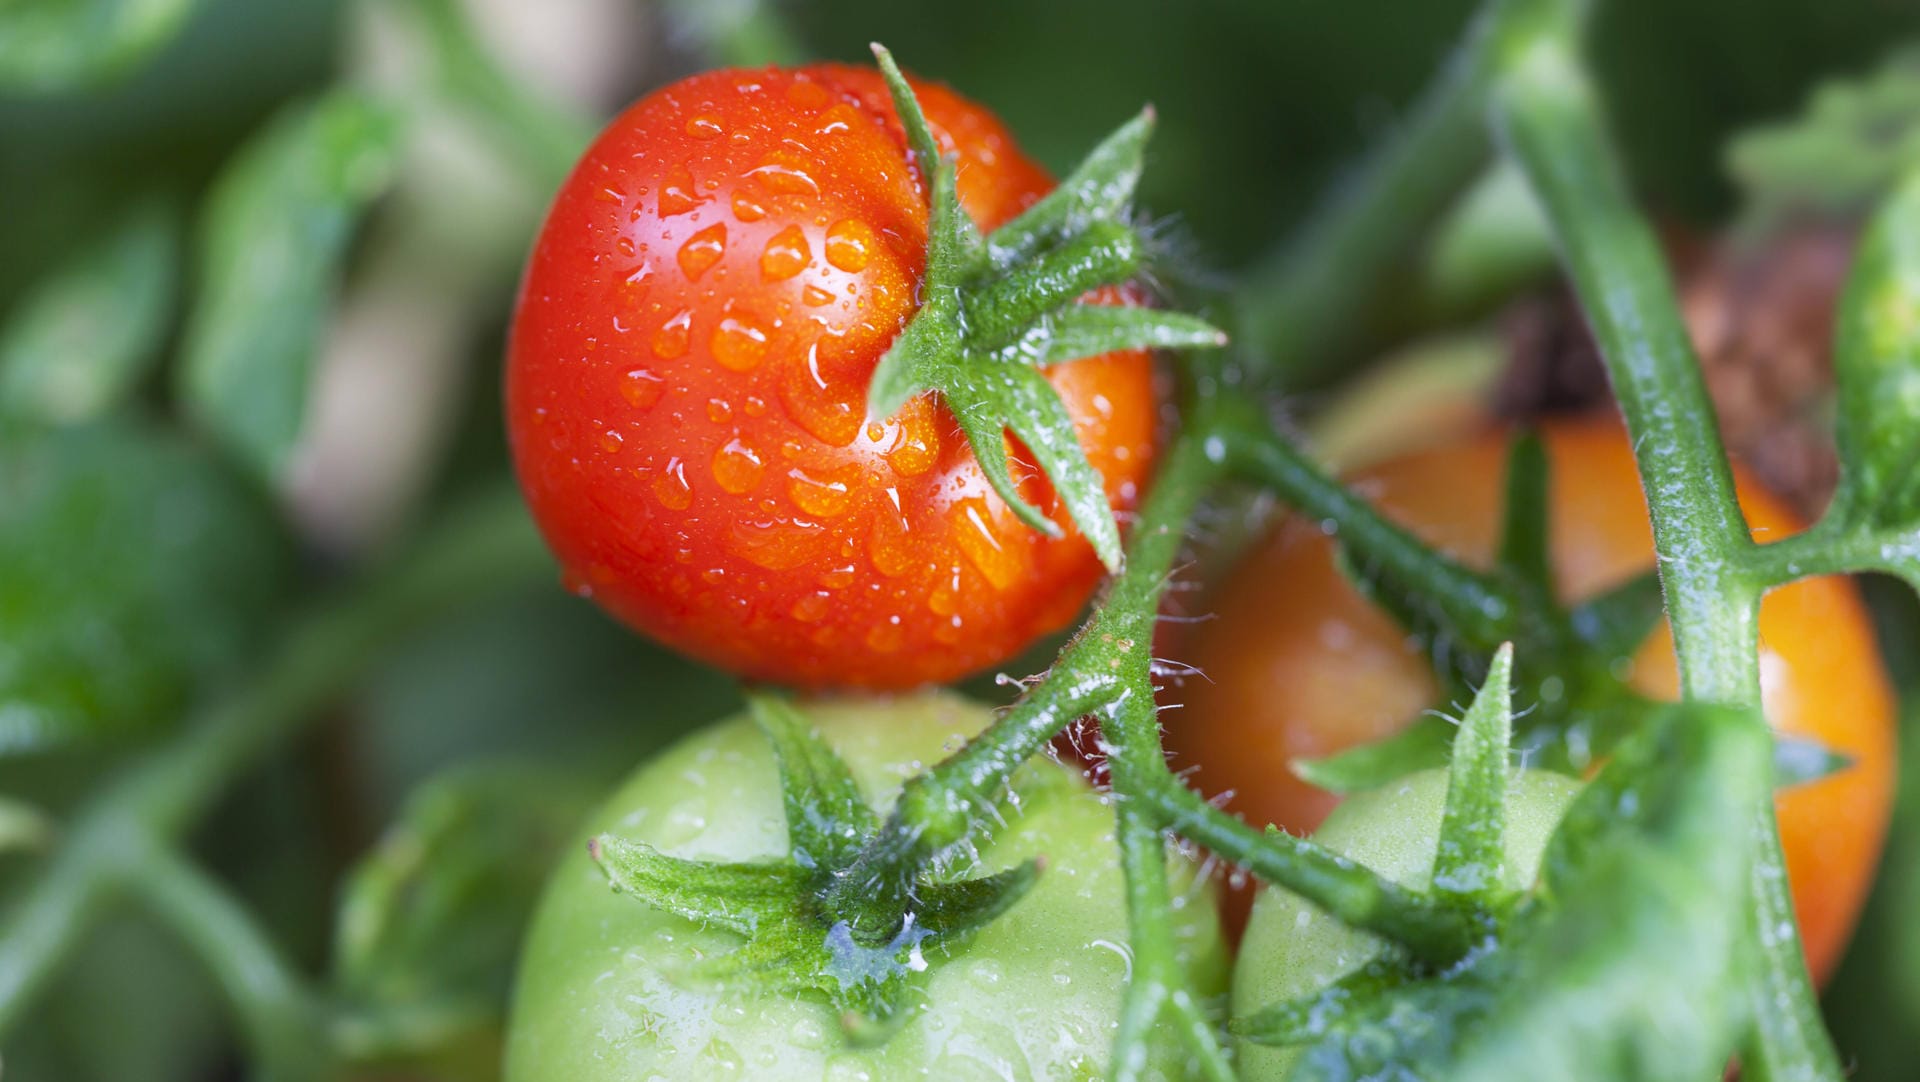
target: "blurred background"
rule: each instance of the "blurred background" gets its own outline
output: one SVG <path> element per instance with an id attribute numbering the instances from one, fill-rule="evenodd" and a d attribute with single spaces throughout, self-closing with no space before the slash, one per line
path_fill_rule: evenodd
<path id="1" fill-rule="evenodd" d="M 0 7 L 0 899 L 33 877 L 63 820 L 101 779 L 150 751 L 256 664 L 266 629 L 404 546 L 440 509 L 508 491 L 497 395 L 502 336 L 521 261 L 550 192 L 603 118 L 656 84 L 726 60 L 786 56 L 865 61 L 870 40 L 998 111 L 1038 160 L 1060 169 L 1145 101 L 1162 117 L 1144 186 L 1146 209 L 1169 220 L 1201 278 L 1227 281 L 1264 263 L 1373 140 L 1390 131 L 1463 31 L 1471 3 L 1278 0 L 980 0 L 964 3 L 586 0 L 17 0 Z M 300 966 L 359 1009 L 343 1022 L 365 1078 L 485 1079 L 519 921 L 545 871 L 533 855 L 644 752 L 733 705 L 732 683 L 620 631 L 536 566 L 382 654 L 323 721 L 225 795 L 192 842 Z M 1920 30 L 1920 8 L 1893 0 L 1606 0 L 1595 5 L 1593 55 L 1637 189 L 1684 249 L 1732 237 L 1773 259 L 1834 260 L 1769 246 L 1787 212 L 1844 241 L 1890 157 L 1920 158 L 1920 71 L 1898 48 Z M 137 913 L 115 911 L 4 1041 L 6 1082 L 201 1082 L 242 1076 L 225 1007 L 194 957 Z M 1905 796 L 1881 887 L 1828 1003 L 1842 1049 L 1894 1079 L 1920 1057 L 1920 811 Z M 1537 239 L 1519 226 L 1496 289 L 1437 305 L 1384 305 L 1329 373 L 1344 376 L 1390 346 L 1444 326 L 1487 329 L 1498 344 L 1557 303 Z M 1920 628 L 1910 593 L 1874 591 L 1889 656 L 1908 691 L 1920 674 Z M 1736 137 L 1824 109 L 1878 134 L 1831 149 L 1816 124 L 1741 157 Z M 1302 389 L 1297 409 L 1310 416 L 1331 393 Z"/>

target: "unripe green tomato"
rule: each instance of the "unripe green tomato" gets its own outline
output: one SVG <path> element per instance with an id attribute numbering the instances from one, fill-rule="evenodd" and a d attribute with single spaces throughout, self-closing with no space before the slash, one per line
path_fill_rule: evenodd
<path id="1" fill-rule="evenodd" d="M 1234 972 L 1233 1016 L 1248 1016 L 1274 1004 L 1311 996 L 1379 955 L 1385 945 L 1376 936 L 1350 928 L 1288 890 L 1264 887 L 1256 899 Z M 1313 837 L 1316 842 L 1408 887 L 1426 887 L 1433 865 L 1449 782 L 1445 770 L 1419 772 L 1376 790 L 1350 795 L 1333 810 Z M 1507 886 L 1520 890 L 1535 880 L 1544 847 L 1580 784 L 1575 779 L 1549 772 L 1528 770 L 1510 774 L 1506 819 L 1505 873 Z M 1302 1053 L 1298 1048 L 1265 1046 L 1242 1040 L 1237 1045 L 1242 1082 L 1285 1079 Z"/>
<path id="2" fill-rule="evenodd" d="M 523 956 L 509 1033 L 507 1082 L 643 1082 L 650 1079 L 856 1080 L 1095 1079 L 1105 1068 L 1130 968 L 1127 920 L 1112 808 L 1074 772 L 1044 759 L 1027 764 L 1012 779 L 1017 802 L 979 848 L 981 872 L 998 871 L 1043 854 L 1047 869 L 1012 909 L 950 949 L 928 943 L 928 969 L 914 978 L 913 1017 L 881 1046 L 857 1049 L 844 1040 L 836 1013 L 823 999 L 734 977 L 725 985 L 689 971 L 696 962 L 738 948 L 741 938 L 723 929 L 703 927 L 615 892 L 585 852 L 587 838 L 605 831 L 693 860 L 778 860 L 788 852 L 778 776 L 771 747 L 748 719 L 739 716 L 694 734 L 638 770 L 579 833 L 576 851 L 564 859 L 537 912 Z M 945 693 L 900 698 L 808 703 L 802 707 L 825 740 L 841 754 L 875 809 L 890 807 L 903 780 L 955 749 L 992 720 L 989 709 Z M 1174 862 L 1175 926 L 1182 957 L 1204 994 L 1225 995 L 1227 965 L 1213 898 L 1188 861 Z M 1161 1077 L 1185 1077 L 1177 1061 Z"/>

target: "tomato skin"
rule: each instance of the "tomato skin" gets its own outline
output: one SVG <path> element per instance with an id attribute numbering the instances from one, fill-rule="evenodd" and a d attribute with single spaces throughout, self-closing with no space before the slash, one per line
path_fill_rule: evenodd
<path id="1" fill-rule="evenodd" d="M 637 771 L 602 808 L 557 870 L 536 915 L 523 955 L 509 1033 L 507 1082 L 629 1082 L 649 1078 L 929 1078 L 946 1080 L 1097 1077 L 1106 1063 L 1128 970 L 1126 910 L 1111 807 L 1068 768 L 1037 758 L 1014 775 L 1021 805 L 979 850 L 984 870 L 999 870 L 1044 853 L 1048 869 L 1013 908 L 951 950 L 929 945 L 915 1016 L 879 1048 L 847 1047 L 834 1012 L 824 999 L 744 986 L 718 987 L 681 974 L 678 967 L 738 947 L 739 936 L 695 924 L 614 892 L 583 850 L 586 838 L 604 830 L 698 860 L 762 860 L 786 854 L 777 772 L 766 739 L 743 717 L 694 734 Z M 876 808 L 891 802 L 903 780 L 989 723 L 990 709 L 944 693 L 891 700 L 844 700 L 803 706 L 823 737 L 839 751 Z M 1193 899 L 1173 915 L 1182 952 L 1203 995 L 1225 995 L 1228 968 L 1215 914 L 1192 863 L 1175 858 L 1175 894 Z"/>
<path id="2" fill-rule="evenodd" d="M 1086 601 L 1102 569 L 1040 476 L 1025 476 L 1022 490 L 1067 531 L 1053 540 L 1021 524 L 987 484 L 951 413 L 925 395 L 888 420 L 866 415 L 866 385 L 879 358 L 915 310 L 926 245 L 927 200 L 877 71 L 818 64 L 797 70 L 718 71 L 692 77 L 639 100 L 601 135 L 560 190 L 527 267 L 511 336 L 506 377 L 507 424 L 521 487 L 571 586 L 638 630 L 745 677 L 806 686 L 901 688 L 949 680 L 1010 658 L 1036 637 L 1065 625 Z M 1047 369 L 1116 508 L 1131 507 L 1150 473 L 1157 444 L 1158 406 L 1152 361 L 1145 353 L 1121 353 Z M 1006 222 L 1053 187 L 990 113 L 939 86 L 915 86 L 937 140 L 959 158 L 958 195 L 983 229 Z M 1106 290 L 1096 300 L 1124 304 L 1133 294 Z"/>
<path id="3" fill-rule="evenodd" d="M 1439 691 L 1428 658 L 1386 615 L 1366 602 L 1336 569 L 1331 542 L 1307 524 L 1287 522 L 1251 554 L 1217 597 L 1218 620 L 1198 627 L 1187 655 L 1212 681 L 1188 681 L 1185 708 L 1168 734 L 1178 764 L 1199 766 L 1195 784 L 1236 793 L 1230 806 L 1250 820 L 1311 831 L 1338 799 L 1296 778 L 1286 766 L 1292 759 L 1325 755 L 1390 735 L 1436 702 Z M 1809 963 L 1818 979 L 1833 971 L 1869 888 L 1891 810 L 1896 706 L 1866 611 L 1853 585 L 1830 577 L 1783 586 L 1764 597 L 1760 615 L 1762 691 L 1766 716 L 1776 730 L 1819 741 L 1855 761 L 1849 769 L 1778 794 L 1780 828 Z M 1551 460 L 1551 544 L 1557 591 L 1565 601 L 1587 598 L 1640 573 L 1653 564 L 1651 531 L 1629 444 L 1617 420 L 1598 418 L 1550 422 L 1541 431 Z M 1393 519 L 1474 566 L 1490 562 L 1502 509 L 1507 434 L 1492 431 L 1360 472 L 1353 483 Z M 1653 697 L 1673 699 L 1678 691 L 1670 634 L 1663 623 L 1626 666 L 1631 687 Z M 1783 504 L 1736 470 L 1741 502 L 1756 537 L 1778 539 L 1805 527 Z"/>
<path id="4" fill-rule="evenodd" d="M 1375 957 L 1384 947 L 1378 937 L 1349 928 L 1302 898 L 1282 889 L 1262 888 L 1258 893 L 1234 971 L 1233 1014 L 1240 1018 L 1277 1003 L 1309 996 Z M 1405 886 L 1425 888 L 1430 878 L 1449 783 L 1445 770 L 1422 771 L 1377 790 L 1352 795 L 1333 810 L 1313 836 L 1315 841 Z M 1574 779 L 1548 772 L 1525 770 L 1510 774 L 1505 826 L 1506 886 L 1517 891 L 1532 885 L 1548 840 L 1580 786 Z M 1242 1040 L 1236 1046 L 1242 1082 L 1285 1079 L 1301 1054 L 1298 1049 L 1265 1046 Z"/>

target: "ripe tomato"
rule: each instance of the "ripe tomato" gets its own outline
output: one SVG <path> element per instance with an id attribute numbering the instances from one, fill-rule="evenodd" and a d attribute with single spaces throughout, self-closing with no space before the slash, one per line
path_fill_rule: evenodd
<path id="1" fill-rule="evenodd" d="M 1260 889 L 1241 945 L 1233 979 L 1232 1015 L 1248 1016 L 1266 1007 L 1311 995 L 1373 959 L 1384 947 L 1378 937 L 1353 929 L 1285 889 Z M 1404 885 L 1423 888 L 1430 879 L 1449 782 L 1445 770 L 1419 772 L 1381 789 L 1355 794 L 1340 804 L 1313 835 L 1315 841 Z M 1543 771 L 1519 771 L 1510 776 L 1505 825 L 1505 867 L 1509 889 L 1524 889 L 1535 879 L 1545 846 L 1579 786 L 1573 779 Z M 1300 1055 L 1299 1049 L 1262 1045 L 1242 1039 L 1236 1048 L 1242 1082 L 1286 1078 Z"/>
<path id="2" fill-rule="evenodd" d="M 947 680 L 1009 658 L 1034 638 L 1068 623 L 1097 583 L 1102 568 L 1040 476 L 1029 471 L 1022 492 L 1067 531 L 1053 540 L 1023 525 L 989 487 L 952 415 L 928 395 L 887 419 L 867 415 L 866 387 L 878 360 L 915 310 L 926 245 L 927 197 L 879 73 L 835 64 L 794 70 L 718 71 L 691 77 L 638 101 L 600 136 L 559 192 L 527 268 L 508 351 L 507 421 L 520 483 L 571 584 L 627 623 L 692 655 L 749 677 L 797 684 L 899 688 Z M 1132 505 L 1156 451 L 1157 400 L 1150 356 L 1130 351 L 1047 369 L 1116 508 Z M 937 141 L 959 159 L 958 196 L 983 229 L 1003 224 L 1053 187 L 987 111 L 939 86 L 916 86 Z"/>
<path id="3" fill-rule="evenodd" d="M 695 733 L 635 773 L 582 831 L 548 887 L 524 949 L 508 1040 L 507 1082 L 629 1082 L 646 1078 L 889 1079 L 1092 1078 L 1102 1073 L 1129 973 L 1125 896 L 1110 805 L 1066 767 L 1037 758 L 1014 775 L 1018 806 L 978 849 L 983 870 L 1000 870 L 1045 853 L 1048 869 L 1009 911 L 948 949 L 929 942 L 914 1015 L 878 1048 L 848 1046 L 833 1009 L 821 998 L 757 986 L 750 975 L 719 982 L 687 973 L 693 963 L 737 948 L 741 937 L 722 928 L 701 926 L 614 891 L 585 853 L 584 840 L 605 830 L 689 858 L 734 861 L 782 858 L 787 850 L 776 764 L 765 738 L 743 717 Z M 822 736 L 839 751 L 875 807 L 885 807 L 905 779 L 989 723 L 991 711 L 946 693 L 891 700 L 851 700 L 804 707 Z M 1176 857 L 1176 896 L 1189 900 L 1173 913 L 1180 949 L 1205 995 L 1225 994 L 1227 962 L 1214 911 L 1191 863 Z"/>
<path id="4" fill-rule="evenodd" d="M 1356 592 L 1334 564 L 1332 544 L 1315 526 L 1296 521 L 1283 524 L 1217 593 L 1218 619 L 1197 629 L 1188 656 L 1212 681 L 1187 681 L 1186 708 L 1168 735 L 1180 763 L 1198 765 L 1197 784 L 1234 793 L 1232 807 L 1250 820 L 1310 831 L 1338 800 L 1292 775 L 1290 760 L 1326 755 L 1390 735 L 1436 703 L 1439 692 L 1426 652 Z M 1805 581 L 1771 591 L 1762 602 L 1759 627 L 1764 710 L 1774 729 L 1821 742 L 1855 762 L 1825 779 L 1781 791 L 1776 806 L 1810 966 L 1818 977 L 1832 972 L 1870 883 L 1890 812 L 1895 703 L 1864 606 L 1850 582 L 1831 578 Z M 1550 422 L 1542 431 L 1551 460 L 1550 532 L 1558 593 L 1569 602 L 1591 596 L 1648 569 L 1654 559 L 1650 526 L 1629 445 L 1616 420 Z M 1391 517 L 1461 559 L 1483 566 L 1490 560 L 1502 509 L 1507 436 L 1494 431 L 1367 469 L 1353 483 Z M 1669 631 L 1663 625 L 1623 667 L 1631 687 L 1654 697 L 1675 698 L 1678 682 Z M 1737 472 L 1742 504 L 1755 536 L 1779 538 L 1805 527 L 1783 504 Z"/>

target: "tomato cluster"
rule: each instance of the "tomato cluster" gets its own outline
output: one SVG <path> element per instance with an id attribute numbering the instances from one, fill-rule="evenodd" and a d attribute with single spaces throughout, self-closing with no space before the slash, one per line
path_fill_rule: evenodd
<path id="1" fill-rule="evenodd" d="M 516 467 L 529 504 L 574 588 L 646 634 L 743 676 L 798 685 L 897 688 L 944 682 L 1010 658 L 1037 636 L 1064 626 L 1086 601 L 1102 569 L 1036 471 L 1022 477 L 1023 495 L 1057 520 L 1065 536 L 1051 538 L 1021 523 L 990 487 L 952 415 L 932 396 L 917 397 L 892 418 L 869 415 L 866 389 L 879 359 L 916 309 L 927 244 L 928 194 L 882 80 L 873 69 L 820 64 L 794 70 L 719 71 L 691 77 L 642 99 L 607 127 L 560 190 L 527 265 L 506 365 L 507 418 Z M 1159 409 L 1151 358 L 1135 351 L 1050 366 L 1046 371 L 1116 509 L 1135 503 L 1154 463 Z M 983 230 L 1005 223 L 1053 187 L 989 112 L 941 87 L 917 83 L 915 90 L 941 150 L 958 158 L 958 198 Z"/>

